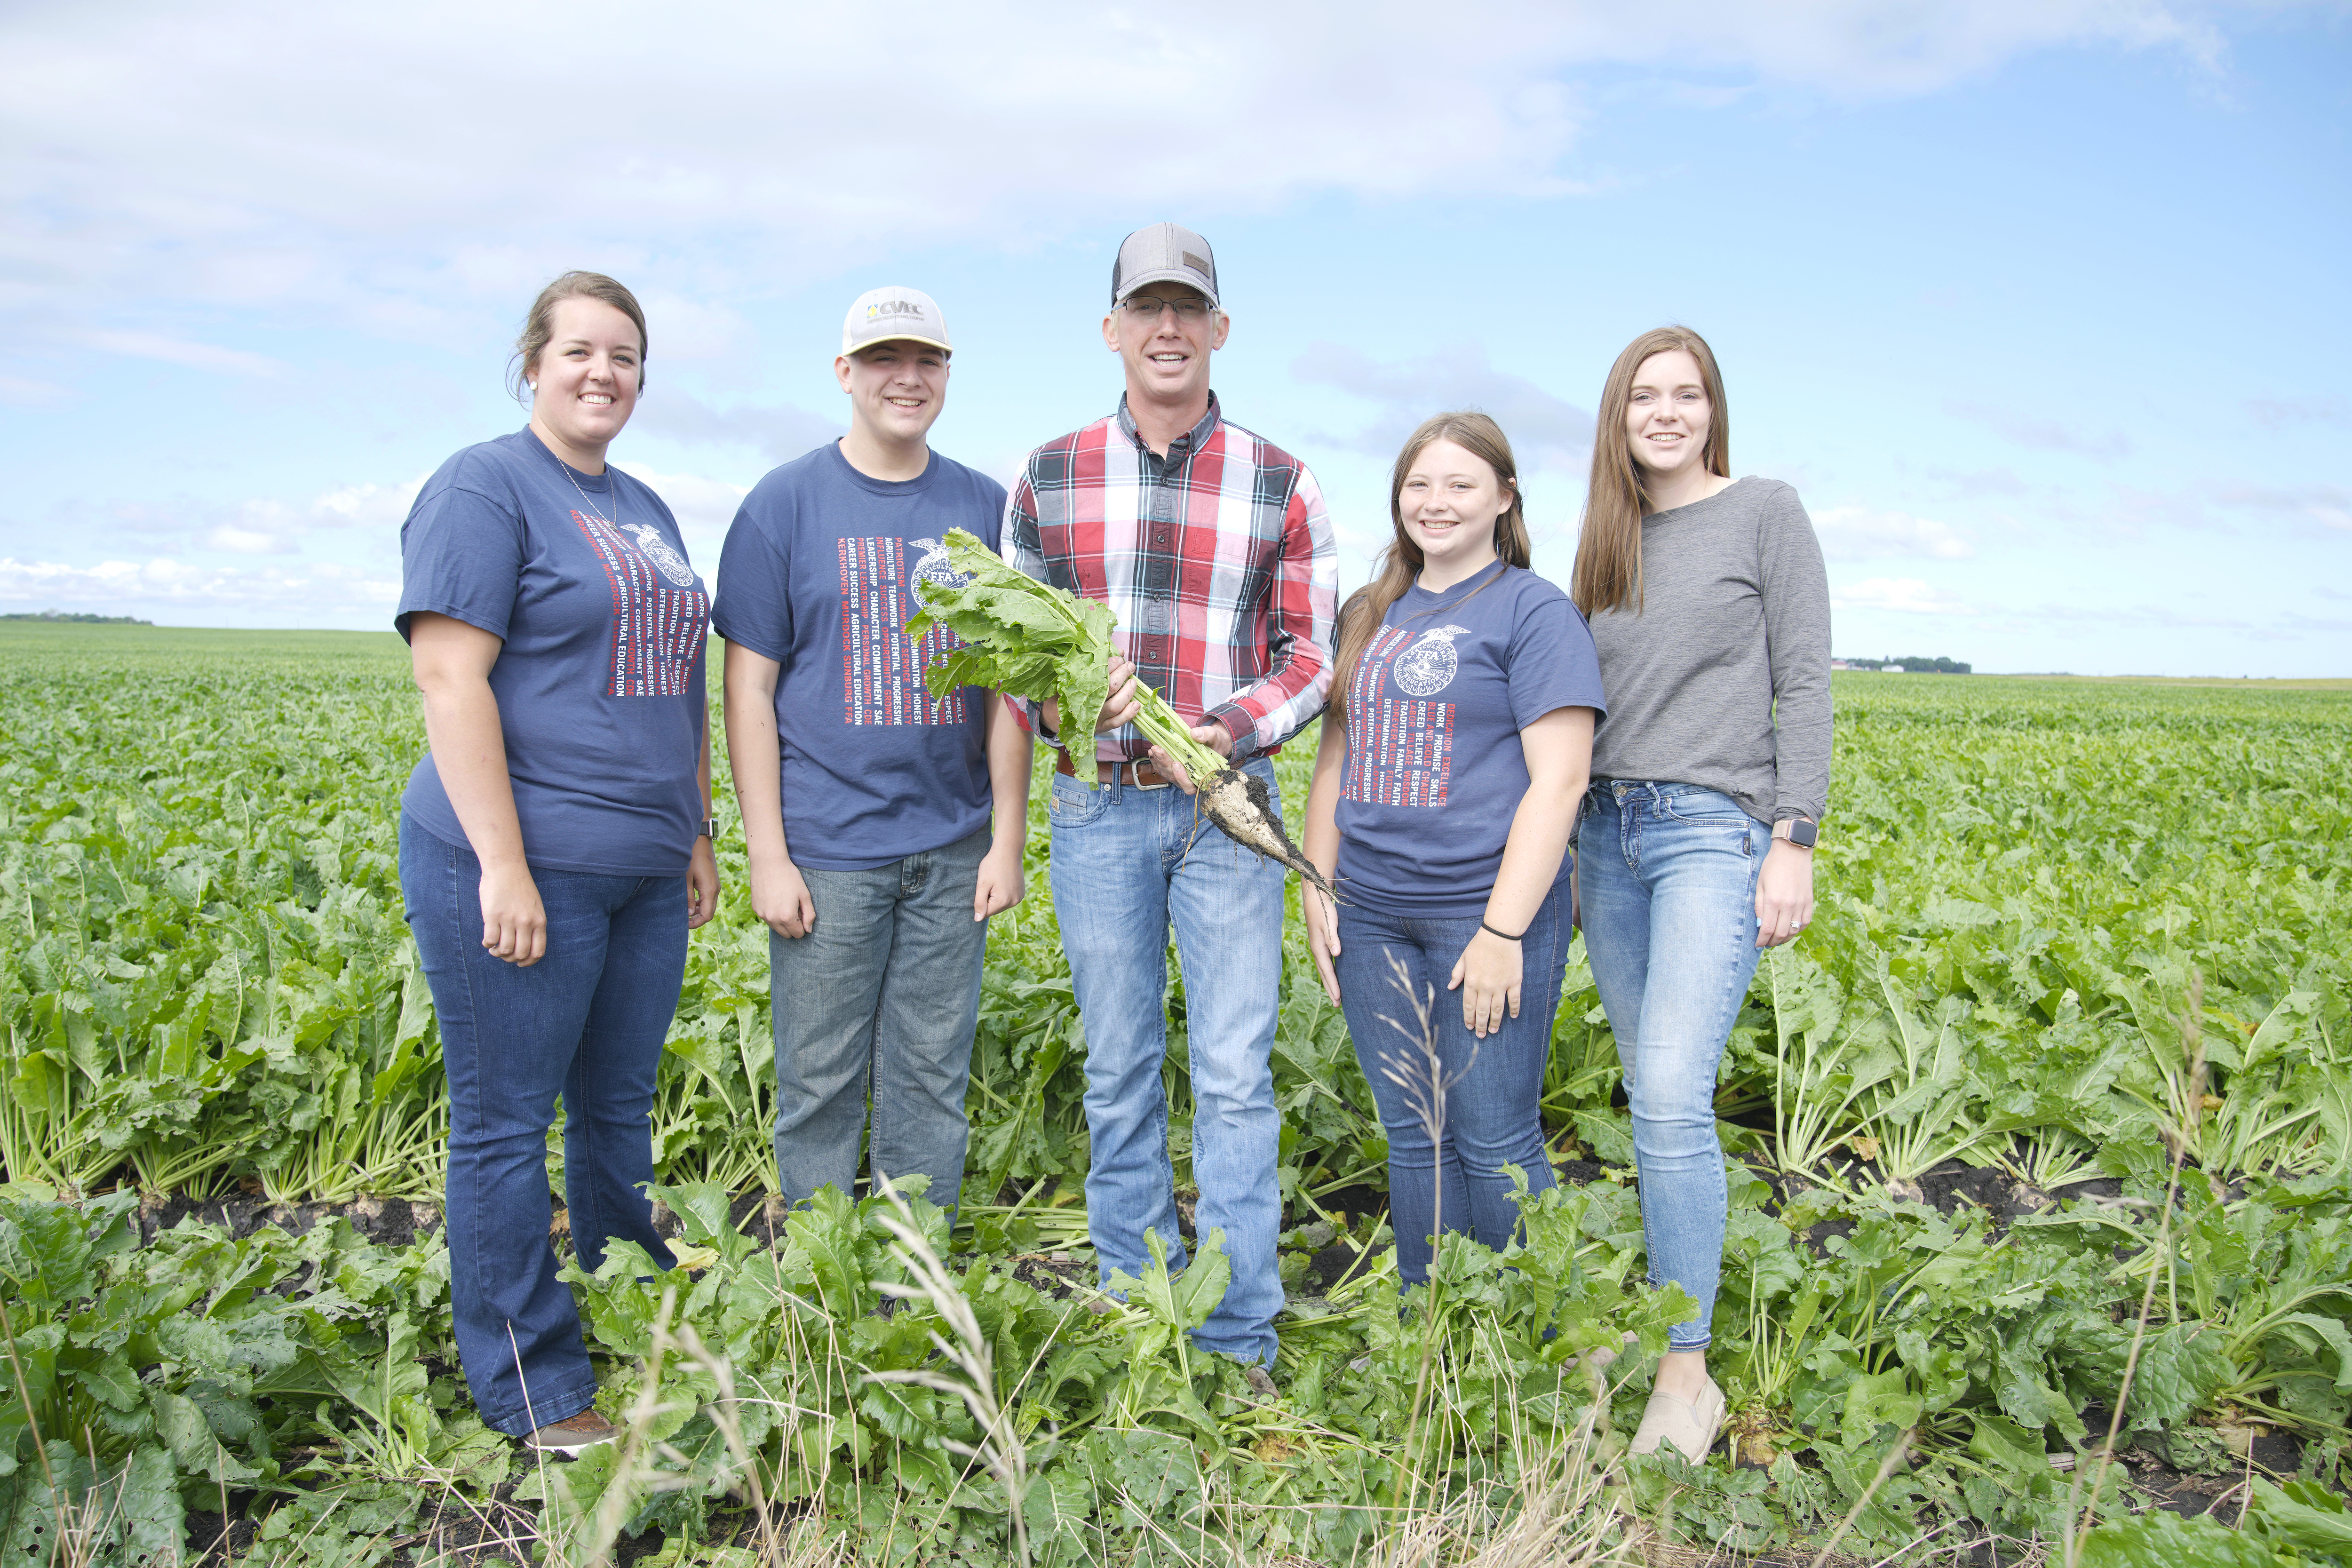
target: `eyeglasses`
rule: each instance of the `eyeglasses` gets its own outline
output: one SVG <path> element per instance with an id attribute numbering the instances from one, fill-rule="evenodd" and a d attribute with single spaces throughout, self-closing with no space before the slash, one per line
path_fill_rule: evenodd
<path id="1" fill-rule="evenodd" d="M 1121 301 L 1120 308 L 1129 317 L 1139 321 L 1156 321 L 1165 310 L 1172 309 L 1181 322 L 1199 322 L 1213 309 L 1207 300 L 1199 298 L 1166 299 L 1158 297 L 1134 296 Z"/>

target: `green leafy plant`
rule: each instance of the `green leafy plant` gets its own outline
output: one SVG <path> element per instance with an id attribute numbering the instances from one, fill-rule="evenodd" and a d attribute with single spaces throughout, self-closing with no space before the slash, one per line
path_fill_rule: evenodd
<path id="1" fill-rule="evenodd" d="M 926 608 L 908 624 L 910 637 L 942 625 L 962 641 L 926 670 L 926 681 L 936 695 L 975 684 L 1032 700 L 1055 700 L 1070 722 L 1102 710 L 1113 654 L 1114 618 L 1106 605 L 1035 581 L 1005 564 L 973 534 L 951 529 L 946 541 L 950 563 L 963 582 L 954 586 L 929 578 L 919 585 Z M 1330 895 L 1330 884 L 1289 839 L 1261 781 L 1242 772 L 1200 741 L 1154 689 L 1139 682 L 1134 728 L 1181 764 L 1193 783 L 1201 808 L 1239 845 L 1286 866 Z"/>

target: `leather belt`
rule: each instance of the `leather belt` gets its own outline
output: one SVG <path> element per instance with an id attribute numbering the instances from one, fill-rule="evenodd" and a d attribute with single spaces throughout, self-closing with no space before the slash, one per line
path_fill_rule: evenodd
<path id="1" fill-rule="evenodd" d="M 1174 782 L 1164 775 L 1147 759 L 1129 762 L 1097 761 L 1096 764 L 1097 784 L 1123 783 L 1146 791 L 1168 787 Z M 1072 777 L 1077 776 L 1076 765 L 1066 749 L 1056 749 L 1055 771 Z"/>

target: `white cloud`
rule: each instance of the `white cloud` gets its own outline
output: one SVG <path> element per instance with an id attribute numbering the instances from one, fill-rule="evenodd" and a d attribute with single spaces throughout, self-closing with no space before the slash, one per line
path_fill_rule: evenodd
<path id="1" fill-rule="evenodd" d="M 1818 510 L 1811 515 L 1824 554 L 1831 561 L 1855 561 L 1891 557 L 1924 557 L 1940 560 L 1960 560 L 1972 558 L 1976 551 L 1969 536 L 1942 522 L 1895 511 L 1881 511 L 1860 505 Z"/>
<path id="2" fill-rule="evenodd" d="M 1426 8 L 1384 0 L 1338 16 L 1324 6 L 1223 4 L 1164 15 L 1058 0 L 867 7 L 723 4 L 691 9 L 593 6 L 551 30 L 541 6 L 438 0 L 393 8 L 238 0 L 196 8 L 147 4 L 13 8 L 0 38 L 0 257 L 9 303 L 56 336 L 232 374 L 266 374 L 274 361 L 200 342 L 155 321 L 199 302 L 415 334 L 466 300 L 509 300 L 560 264 L 643 270 L 651 258 L 698 253 L 701 293 L 832 275 L 866 258 L 950 241 L 1013 247 L 1168 212 L 1267 210 L 1301 193 L 1503 195 L 1515 202 L 1581 188 L 1567 160 L 1593 109 L 1578 78 L 1632 68 L 1721 93 L 1755 82 L 1849 100 L 1922 93 L 2053 46 L 2167 47 L 2210 64 L 2221 45 L 2197 12 L 2158 0 L 1696 0 L 1675 7 L 1476 0 L 1433 24 Z M 839 66 L 868 56 L 884 31 L 897 79 L 923 84 L 911 105 L 884 105 L 870 77 Z M 678 314 L 672 346 L 687 356 L 726 340 L 728 321 Z"/>
<path id="3" fill-rule="evenodd" d="M 32 608 L 88 608 L 111 614 L 166 615 L 194 610 L 257 613 L 283 626 L 370 619 L 381 625 L 383 612 L 398 601 L 398 577 L 330 563 L 255 568 L 199 566 L 161 556 L 141 563 L 118 559 L 88 566 L 0 556 L 0 602 Z"/>
<path id="4" fill-rule="evenodd" d="M 317 496 L 310 505 L 310 525 L 315 527 L 346 527 L 364 529 L 396 528 L 404 519 L 416 496 L 430 474 L 420 474 L 406 482 L 394 484 L 358 483 L 334 488 Z"/>
<path id="5" fill-rule="evenodd" d="M 1981 613 L 1959 599 L 1958 595 L 1916 578 L 1873 578 L 1842 587 L 1832 585 L 1830 595 L 1833 607 L 1841 609 L 1864 609 L 1939 616 L 1970 616 Z"/>
<path id="6" fill-rule="evenodd" d="M 2134 442 L 2119 431 L 2093 429 L 2054 419 L 2040 418 L 2014 410 L 1959 402 L 1947 404 L 1948 412 L 1997 432 L 2018 445 L 2034 449 L 2066 453 L 2105 461 L 2126 457 L 2135 449 Z"/>
<path id="7" fill-rule="evenodd" d="M 2291 426 L 2304 423 L 2352 425 L 2352 404 L 2340 396 L 2317 395 L 2294 398 L 2248 399 L 2246 405 L 2249 414 L 2260 424 L 2275 427 Z"/>
<path id="8" fill-rule="evenodd" d="M 722 305 L 712 305 L 662 289 L 648 289 L 639 299 L 650 323 L 659 323 L 658 336 L 649 344 L 664 361 L 711 359 L 747 353 L 756 345 L 757 335 L 739 313 Z"/>
<path id="9" fill-rule="evenodd" d="M 381 547 L 389 545 L 428 475 L 420 474 L 404 483 L 361 482 L 334 487 L 299 503 L 263 497 L 228 504 L 185 502 L 161 506 L 132 500 L 76 511 L 87 516 L 102 549 L 106 535 L 134 535 L 146 542 L 140 548 L 200 548 L 243 555 L 300 553 L 304 541 L 316 534 L 346 532 Z"/>
<path id="10" fill-rule="evenodd" d="M 845 426 L 793 406 L 716 408 L 675 387 L 664 386 L 648 391 L 640 403 L 632 423 L 637 430 L 683 442 L 749 447 L 777 462 L 795 458 L 844 433 Z"/>
<path id="11" fill-rule="evenodd" d="M 185 367 L 241 375 L 273 376 L 289 369 L 284 363 L 260 354 L 147 332 L 117 331 L 98 331 L 82 334 L 82 341 L 92 347 L 111 353 L 181 365 Z"/>
<path id="12" fill-rule="evenodd" d="M 0 402 L 18 406 L 36 407 L 52 406 L 68 401 L 72 395 L 64 387 L 49 382 L 16 376 L 0 375 Z"/>
<path id="13" fill-rule="evenodd" d="M 212 549 L 237 554 L 281 554 L 297 552 L 299 548 L 289 535 L 282 532 L 241 528 L 228 522 L 215 526 L 205 535 L 205 542 Z"/>
<path id="14" fill-rule="evenodd" d="M 1475 409 L 1489 414 L 1505 430 L 1522 471 L 1547 465 L 1581 472 L 1591 449 L 1593 416 L 1526 378 L 1489 366 L 1484 349 L 1469 346 L 1406 363 L 1381 363 L 1342 343 L 1321 342 L 1312 345 L 1291 366 L 1292 374 L 1301 381 L 1335 387 L 1377 405 L 1380 411 L 1372 425 L 1352 436 L 1328 436 L 1331 442 L 1390 460 L 1420 421 L 1440 411 Z"/>
<path id="15" fill-rule="evenodd" d="M 2221 487 L 2214 492 L 2215 501 L 2226 506 L 2299 516 L 2331 531 L 2352 532 L 2352 489 L 2335 484 L 2315 484 L 2288 488 L 2241 484 Z"/>
<path id="16" fill-rule="evenodd" d="M 642 464 L 624 463 L 616 465 L 652 488 L 673 512 L 698 570 L 708 577 L 716 567 L 718 546 L 749 488 L 727 481 L 684 474 L 665 474 Z"/>

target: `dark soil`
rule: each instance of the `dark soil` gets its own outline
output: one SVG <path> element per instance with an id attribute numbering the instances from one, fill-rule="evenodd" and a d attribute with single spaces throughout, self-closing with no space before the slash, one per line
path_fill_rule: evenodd
<path id="1" fill-rule="evenodd" d="M 227 1500 L 233 1515 L 227 1522 L 226 1541 L 223 1532 L 223 1516 L 216 1510 L 189 1512 L 186 1519 L 185 1559 L 203 1568 L 226 1563 L 247 1555 L 259 1532 L 258 1521 L 241 1516 L 252 1495 L 248 1493 L 231 1492 Z"/>
<path id="2" fill-rule="evenodd" d="M 439 1205 L 414 1200 L 363 1197 L 345 1203 L 284 1205 L 252 1196 L 202 1198 L 143 1196 L 137 1215 L 142 1244 L 152 1243 L 159 1234 L 192 1218 L 202 1224 L 222 1226 L 238 1240 L 253 1235 L 266 1225 L 276 1225 L 294 1235 L 304 1234 L 326 1219 L 346 1218 L 360 1235 L 379 1245 L 400 1248 L 439 1228 L 442 1215 Z"/>
<path id="3" fill-rule="evenodd" d="M 531 1568 L 539 1543 L 537 1506 L 510 1501 L 516 1484 L 509 1481 L 487 1500 L 471 1501 L 447 1489 L 418 1521 L 418 1532 L 404 1542 L 407 1562 L 469 1565 L 513 1564 L 517 1568 Z M 646 1553 L 632 1550 L 635 1544 L 625 1535 L 614 1553 L 623 1563 L 632 1562 Z"/>
<path id="4" fill-rule="evenodd" d="M 1322 1295 L 1336 1287 L 1345 1279 L 1369 1271 L 1390 1248 L 1368 1250 L 1343 1239 L 1337 1240 L 1317 1252 L 1309 1261 L 1300 1279 L 1300 1290 L 1310 1295 Z"/>
<path id="5" fill-rule="evenodd" d="M 1317 1200 L 1322 1213 L 1351 1228 L 1360 1217 L 1368 1215 L 1386 1215 L 1388 1209 L 1386 1191 L 1358 1184 L 1341 1188 Z M 1292 1224 L 1301 1224 L 1318 1216 L 1302 1204 Z"/>
<path id="6" fill-rule="evenodd" d="M 1078 1259 L 1073 1254 L 1060 1253 L 1022 1255 L 1011 1260 L 1013 1277 L 1055 1300 L 1067 1300 L 1078 1289 L 1091 1290 L 1096 1281 L 1095 1265 L 1090 1261 Z"/>
<path id="7" fill-rule="evenodd" d="M 1847 1168 L 1847 1182 L 1857 1191 L 1876 1185 L 1898 1201 L 1918 1202 L 1949 1217 L 1971 1211 L 1987 1215 L 1997 1236 L 2017 1220 L 2055 1211 L 2065 1203 L 2120 1196 L 2121 1183 L 2104 1177 L 2068 1184 L 2053 1192 L 2044 1192 L 1995 1166 L 1974 1167 L 1948 1160 L 1921 1175 L 1916 1183 L 1886 1182 L 1871 1164 L 1858 1162 Z M 1772 1190 L 1765 1210 L 1778 1216 L 1808 1192 L 1829 1191 L 1833 1198 L 1842 1195 L 1805 1179 L 1757 1169 L 1754 1175 Z M 1851 1222 L 1831 1219 L 1813 1225 L 1802 1236 L 1818 1256 L 1822 1242 L 1831 1237 L 1852 1234 Z"/>

